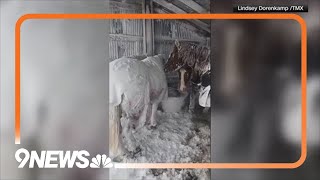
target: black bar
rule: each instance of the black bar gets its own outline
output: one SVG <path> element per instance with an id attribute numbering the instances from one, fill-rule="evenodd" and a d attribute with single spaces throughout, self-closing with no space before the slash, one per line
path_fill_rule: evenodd
<path id="1" fill-rule="evenodd" d="M 242 13 L 281 13 L 286 12 L 284 13 L 301 12 L 308 12 L 308 5 L 234 5 L 233 8 L 233 12 Z"/>

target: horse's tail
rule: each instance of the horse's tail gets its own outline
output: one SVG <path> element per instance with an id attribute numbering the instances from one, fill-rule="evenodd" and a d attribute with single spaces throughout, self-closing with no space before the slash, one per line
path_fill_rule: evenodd
<path id="1" fill-rule="evenodd" d="M 121 142 L 120 135 L 121 131 L 120 130 L 120 125 L 121 111 L 121 107 L 120 105 L 114 106 L 109 105 L 109 129 L 110 131 L 109 135 L 110 153 L 110 157 L 115 157 L 121 153 L 121 145 L 120 140 Z"/>

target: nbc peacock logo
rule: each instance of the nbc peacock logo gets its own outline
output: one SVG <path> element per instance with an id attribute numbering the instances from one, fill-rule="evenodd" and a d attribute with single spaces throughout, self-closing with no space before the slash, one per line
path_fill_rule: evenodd
<path id="1" fill-rule="evenodd" d="M 39 154 L 37 151 L 33 151 L 29 152 L 27 149 L 21 148 L 16 151 L 15 156 L 16 159 L 19 164 L 18 168 L 22 168 L 26 166 L 33 169 L 36 165 L 40 168 L 72 168 L 75 166 L 82 169 L 87 167 L 94 168 L 112 168 L 113 164 L 111 158 L 104 154 L 98 154 L 89 161 L 90 154 L 87 150 L 75 151 L 41 151 Z"/>
<path id="2" fill-rule="evenodd" d="M 90 163 L 90 167 L 93 168 L 109 168 L 113 167 L 113 163 L 111 162 L 111 158 L 106 156 L 105 154 L 100 155 L 100 154 L 97 155 L 95 155 L 97 156 L 92 158 L 92 162 Z"/>

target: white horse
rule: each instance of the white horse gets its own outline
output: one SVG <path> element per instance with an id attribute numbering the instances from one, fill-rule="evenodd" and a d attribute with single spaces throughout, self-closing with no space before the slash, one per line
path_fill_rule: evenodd
<path id="1" fill-rule="evenodd" d="M 111 156 L 119 155 L 122 151 L 119 135 L 129 130 L 138 129 L 144 126 L 148 122 L 150 127 L 156 127 L 156 113 L 160 102 L 168 97 L 168 90 L 166 78 L 164 70 L 164 59 L 160 54 L 152 57 L 148 57 L 140 62 L 138 59 L 124 57 L 110 62 L 109 67 L 109 110 L 110 108 L 109 114 L 110 140 L 110 152 Z M 125 123 L 121 116 L 129 121 Z M 151 114 L 148 112 L 151 107 Z M 120 119 L 122 120 L 120 125 Z"/>

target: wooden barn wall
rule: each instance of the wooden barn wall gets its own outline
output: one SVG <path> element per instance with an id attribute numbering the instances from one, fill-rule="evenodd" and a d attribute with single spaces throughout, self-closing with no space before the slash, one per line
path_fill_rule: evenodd
<path id="1" fill-rule="evenodd" d="M 173 47 L 174 42 L 176 39 L 180 41 L 185 41 L 206 45 L 207 43 L 207 38 L 203 36 L 200 35 L 191 28 L 190 29 L 190 25 L 178 20 L 155 20 L 154 24 L 155 54 L 164 54 L 167 56 L 169 55 Z"/>
<path id="2" fill-rule="evenodd" d="M 109 55 L 110 61 L 125 56 L 143 56 L 143 20 L 122 20 L 116 19 L 110 21 L 109 48 Z M 200 44 L 205 45 L 209 45 L 209 38 L 201 34 L 197 28 L 184 21 L 178 20 L 154 20 L 154 54 L 163 54 L 168 57 L 173 47 L 174 43 L 176 39 L 182 42 L 186 41 Z M 142 13 L 142 4 L 137 1 L 112 0 L 110 3 L 110 7 L 111 13 Z M 167 79 L 170 87 L 177 87 L 179 79 L 177 73 L 167 73 Z"/>
<path id="3" fill-rule="evenodd" d="M 122 20 L 116 19 L 111 20 L 110 32 L 109 37 L 110 37 L 109 48 L 109 55 L 110 61 L 124 56 L 137 56 L 143 54 L 143 20 L 127 19 Z M 142 4 L 137 4 L 118 2 L 114 0 L 110 2 L 110 7 L 111 13 L 142 13 Z"/>

